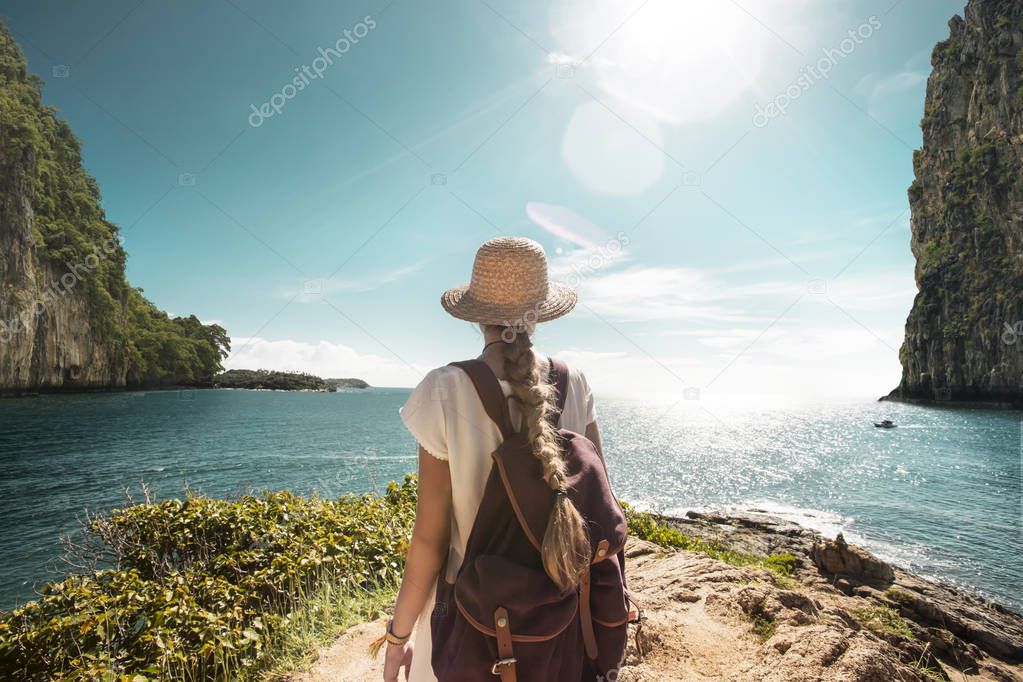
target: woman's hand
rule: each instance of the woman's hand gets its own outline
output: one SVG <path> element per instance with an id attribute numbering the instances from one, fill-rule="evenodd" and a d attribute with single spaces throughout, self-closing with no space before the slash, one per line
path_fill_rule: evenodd
<path id="1" fill-rule="evenodd" d="M 398 675 L 401 668 L 405 668 L 404 679 L 408 679 L 412 662 L 413 650 L 413 643 L 409 641 L 402 645 L 386 644 L 386 650 L 383 677 L 384 682 L 398 682 Z"/>

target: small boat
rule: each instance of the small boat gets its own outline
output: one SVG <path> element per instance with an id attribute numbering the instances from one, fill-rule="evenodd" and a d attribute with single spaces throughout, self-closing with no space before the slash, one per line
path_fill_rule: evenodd
<path id="1" fill-rule="evenodd" d="M 880 422 L 874 422 L 874 426 L 878 428 L 895 428 L 897 425 L 890 420 L 887 419 Z"/>

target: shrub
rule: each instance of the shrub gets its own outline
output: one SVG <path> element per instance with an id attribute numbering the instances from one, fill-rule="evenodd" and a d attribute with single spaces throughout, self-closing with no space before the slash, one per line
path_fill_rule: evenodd
<path id="1" fill-rule="evenodd" d="M 946 341 L 954 342 L 964 339 L 970 329 L 965 319 L 959 317 L 948 321 L 942 328 L 943 335 Z"/>
<path id="2" fill-rule="evenodd" d="M 949 249 L 947 244 L 942 243 L 937 240 L 931 240 L 924 243 L 920 257 L 920 263 L 922 270 L 926 271 L 935 268 L 947 259 L 949 255 Z"/>
<path id="3" fill-rule="evenodd" d="M 355 594 L 394 585 L 401 573 L 415 510 L 416 482 L 410 475 L 401 485 L 391 483 L 385 496 L 347 496 L 334 500 L 300 497 L 288 492 L 270 492 L 233 501 L 196 497 L 135 505 L 90 520 L 80 554 L 109 566 L 46 585 L 38 599 L 0 617 L 0 668 L 16 679 L 186 679 L 246 679 L 268 664 L 277 647 L 316 594 Z"/>
<path id="4" fill-rule="evenodd" d="M 894 637 L 909 639 L 913 639 L 913 634 L 906 622 L 893 608 L 882 606 L 872 606 L 856 610 L 852 613 L 861 623 L 865 627 L 876 635 L 883 638 Z"/>
<path id="5" fill-rule="evenodd" d="M 910 200 L 914 202 L 919 201 L 923 195 L 923 189 L 922 185 L 918 179 L 914 179 L 907 191 Z"/>
<path id="6" fill-rule="evenodd" d="M 890 587 L 883 592 L 884 596 L 890 600 L 902 606 L 907 606 L 912 604 L 914 600 L 911 594 L 910 594 L 904 590 L 894 587 Z"/>
<path id="7" fill-rule="evenodd" d="M 752 623 L 752 629 L 755 636 L 763 643 L 773 637 L 777 630 L 777 624 L 772 616 L 765 610 L 763 600 L 751 605 L 750 609 L 745 615 L 746 619 Z"/>
<path id="8" fill-rule="evenodd" d="M 993 144 L 988 143 L 975 147 L 961 148 L 952 165 L 947 198 L 947 202 L 950 207 L 961 206 L 971 206 L 976 200 L 982 187 L 986 184 L 997 190 L 1002 190 L 1011 179 L 1003 173 L 999 173 L 999 163 L 996 149 Z"/>

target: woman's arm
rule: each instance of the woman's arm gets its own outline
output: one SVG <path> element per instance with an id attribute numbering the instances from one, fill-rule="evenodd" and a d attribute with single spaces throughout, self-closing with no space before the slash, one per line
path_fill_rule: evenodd
<path id="1" fill-rule="evenodd" d="M 408 551 L 405 572 L 397 599 L 392 622 L 392 631 L 399 636 L 411 634 L 433 588 L 449 550 L 452 506 L 450 473 L 447 462 L 435 458 L 420 446 L 419 451 L 419 473 L 417 509 L 413 532 Z M 395 682 L 401 667 L 405 666 L 407 676 L 412 654 L 411 642 L 403 646 L 388 645 L 384 670 L 384 682 Z"/>

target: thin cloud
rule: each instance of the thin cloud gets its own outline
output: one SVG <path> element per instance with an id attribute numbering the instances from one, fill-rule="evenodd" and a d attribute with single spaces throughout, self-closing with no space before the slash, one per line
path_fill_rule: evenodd
<path id="1" fill-rule="evenodd" d="M 873 98 L 913 88 L 927 79 L 927 73 L 922 71 L 905 70 L 881 77 L 877 74 L 870 74 L 861 80 L 856 89 L 867 94 Z"/>
<path id="2" fill-rule="evenodd" d="M 380 272 L 360 278 L 352 279 L 336 279 L 324 280 L 325 288 L 332 292 L 346 291 L 351 292 L 365 292 L 375 290 L 387 285 L 400 281 L 422 269 L 425 260 L 410 265 Z"/>
<path id="3" fill-rule="evenodd" d="M 307 372 L 324 378 L 347 377 L 361 378 L 376 386 L 413 386 L 420 380 L 425 372 L 390 359 L 376 355 L 360 353 L 352 347 L 323 340 L 313 343 L 287 339 L 273 340 L 257 337 L 237 337 L 232 340 L 233 350 L 223 365 L 228 369 L 268 369 L 282 371 Z"/>
<path id="4" fill-rule="evenodd" d="M 833 306 L 837 304 L 848 310 L 904 313 L 917 291 L 911 272 L 882 272 L 860 277 L 844 277 L 836 280 L 772 279 L 741 281 L 735 275 L 761 269 L 751 264 L 744 268 L 738 264 L 716 269 L 678 266 L 654 266 L 632 265 L 622 268 L 623 260 L 587 270 L 586 249 L 557 259 L 551 268 L 563 279 L 566 271 L 577 273 L 577 287 L 584 309 L 617 321 L 646 322 L 660 321 L 745 322 L 761 320 L 771 301 L 787 304 L 802 296 L 812 305 Z"/>
<path id="5" fill-rule="evenodd" d="M 337 293 L 364 293 L 376 290 L 403 280 L 421 270 L 427 261 L 425 259 L 413 264 L 388 270 L 379 271 L 357 278 L 342 279 L 334 278 L 313 278 L 297 283 L 294 288 L 280 293 L 279 297 L 301 303 L 318 303 L 322 302 L 321 296 Z"/>

